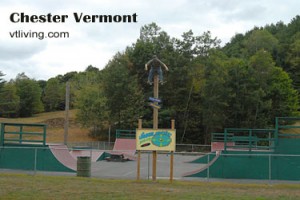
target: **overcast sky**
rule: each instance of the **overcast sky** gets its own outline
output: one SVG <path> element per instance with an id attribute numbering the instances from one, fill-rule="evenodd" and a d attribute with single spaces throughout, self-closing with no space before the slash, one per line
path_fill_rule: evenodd
<path id="1" fill-rule="evenodd" d="M 18 73 L 24 72 L 27 76 L 38 80 L 42 79 L 46 80 L 59 74 L 64 74 L 71 71 L 84 71 L 89 64 L 102 69 L 117 51 L 122 51 L 128 46 L 135 42 L 139 35 L 140 28 L 145 25 L 154 22 L 171 36 L 179 38 L 184 31 L 193 30 L 195 35 L 200 35 L 205 31 L 211 31 L 212 36 L 219 38 L 223 44 L 230 41 L 231 37 L 238 33 L 244 33 L 256 26 L 261 26 L 282 21 L 287 24 L 299 13 L 300 0 L 195 0 L 0 0 L 0 71 L 5 74 L 5 80 L 15 78 Z M 74 12 L 90 15 L 103 15 L 107 14 L 116 15 L 128 15 L 137 14 L 138 23 L 116 23 L 112 24 L 94 23 L 75 23 L 73 16 Z M 65 23 L 12 23 L 9 18 L 13 12 L 19 13 L 23 12 L 28 15 L 45 15 L 49 13 L 53 14 L 70 16 Z M 41 40 L 37 38 L 11 38 L 10 33 L 19 30 L 26 32 L 30 31 L 43 32 L 69 32 L 69 38 L 48 38 Z"/>

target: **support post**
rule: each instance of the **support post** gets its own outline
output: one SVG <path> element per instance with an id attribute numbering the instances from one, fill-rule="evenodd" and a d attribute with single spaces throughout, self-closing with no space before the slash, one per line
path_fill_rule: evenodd
<path id="1" fill-rule="evenodd" d="M 275 140 L 275 147 L 278 143 L 279 131 L 279 119 L 277 116 L 275 119 L 275 132 L 274 136 Z"/>
<path id="2" fill-rule="evenodd" d="M 46 146 L 46 128 L 47 128 L 45 124 L 43 127 L 43 146 Z"/>
<path id="3" fill-rule="evenodd" d="M 35 148 L 34 162 L 34 176 L 36 174 L 37 168 L 37 148 Z"/>
<path id="4" fill-rule="evenodd" d="M 227 152 L 227 129 L 225 129 L 224 132 L 224 151 Z"/>
<path id="5" fill-rule="evenodd" d="M 171 121 L 171 129 L 175 129 L 175 120 L 173 118 Z"/>
<path id="6" fill-rule="evenodd" d="M 153 159 L 152 166 L 152 180 L 155 181 L 156 181 L 156 175 L 157 157 L 157 151 L 153 151 L 152 155 Z M 155 74 L 154 77 L 154 86 L 153 90 L 154 98 L 157 98 L 158 100 L 159 94 L 159 79 L 157 74 Z M 158 109 L 154 107 L 153 108 L 153 129 L 158 129 Z"/>
<path id="7" fill-rule="evenodd" d="M 108 143 L 110 146 L 111 138 L 111 124 L 109 124 L 108 138 Z"/>
<path id="8" fill-rule="evenodd" d="M 3 146 L 4 145 L 4 141 L 5 135 L 4 137 L 5 131 L 5 123 L 1 123 L 1 131 L 0 135 L 1 139 L 0 142 L 0 146 Z"/>
<path id="9" fill-rule="evenodd" d="M 23 138 L 23 128 L 22 124 L 19 128 L 19 142 L 21 145 Z"/>
<path id="10" fill-rule="evenodd" d="M 142 129 L 142 119 L 138 119 L 138 129 Z"/>
<path id="11" fill-rule="evenodd" d="M 271 154 L 269 154 L 269 183 L 271 183 L 272 177 L 272 164 L 271 161 L 272 163 L 271 158 Z"/>
<path id="12" fill-rule="evenodd" d="M 174 168 L 174 153 L 172 150 L 170 153 L 170 181 L 172 184 L 173 180 Z M 171 129 L 173 129 L 174 131 L 175 127 L 175 120 L 171 120 Z"/>
<path id="13" fill-rule="evenodd" d="M 174 169 L 174 153 L 172 150 L 170 153 L 170 181 L 172 184 L 173 180 L 173 175 L 174 171 L 173 173 Z"/>
<path id="14" fill-rule="evenodd" d="M 137 169 L 137 181 L 140 180 L 140 167 L 141 163 L 140 165 L 141 156 L 141 152 L 142 151 L 138 150 L 138 156 Z"/>
<path id="15" fill-rule="evenodd" d="M 142 151 L 138 150 L 138 154 L 137 165 L 137 180 L 140 180 L 140 167 L 141 163 L 140 165 L 141 156 L 141 152 Z M 142 129 L 142 119 L 138 119 L 138 129 Z"/>
<path id="16" fill-rule="evenodd" d="M 209 152 L 207 159 L 207 163 L 208 167 L 207 170 L 207 181 L 209 181 L 210 175 L 210 168 L 209 164 L 210 160 L 210 154 Z"/>

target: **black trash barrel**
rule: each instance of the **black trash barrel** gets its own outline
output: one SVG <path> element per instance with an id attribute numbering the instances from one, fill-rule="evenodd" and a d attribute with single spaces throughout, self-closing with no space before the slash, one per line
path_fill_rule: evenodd
<path id="1" fill-rule="evenodd" d="M 80 177 L 91 177 L 91 157 L 85 156 L 83 157 L 77 157 L 77 176 Z"/>

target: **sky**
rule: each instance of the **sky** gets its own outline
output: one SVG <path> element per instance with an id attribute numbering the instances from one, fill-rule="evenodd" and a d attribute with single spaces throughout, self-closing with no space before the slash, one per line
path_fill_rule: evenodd
<path id="1" fill-rule="evenodd" d="M 116 53 L 124 51 L 126 47 L 136 42 L 139 36 L 141 26 L 154 22 L 172 37 L 181 38 L 182 33 L 192 30 L 195 35 L 201 35 L 206 31 L 210 31 L 213 37 L 216 37 L 222 41 L 222 45 L 226 44 L 237 33 L 244 33 L 256 26 L 260 27 L 281 21 L 287 24 L 299 13 L 300 1 L 296 0 L 196 0 L 70 0 L 0 0 L 0 71 L 5 74 L 4 79 L 9 80 L 24 72 L 28 77 L 38 80 L 44 80 L 73 71 L 83 71 L 90 65 L 102 69 Z M 74 12 L 86 15 L 130 15 L 137 14 L 137 22 L 127 23 L 76 23 L 73 16 Z M 30 16 L 35 15 L 69 15 L 64 23 L 12 23 L 9 17 L 14 13 L 23 13 Z M 32 32 L 44 33 L 55 32 L 59 33 L 68 32 L 69 37 L 39 39 L 39 36 L 30 38 L 11 36 L 17 31 L 25 33 Z"/>

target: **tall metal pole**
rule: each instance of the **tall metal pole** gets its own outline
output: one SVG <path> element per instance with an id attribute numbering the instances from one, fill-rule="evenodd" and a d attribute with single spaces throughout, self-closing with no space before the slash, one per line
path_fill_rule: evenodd
<path id="1" fill-rule="evenodd" d="M 70 84 L 68 81 L 66 84 L 66 95 L 65 110 L 65 116 L 64 131 L 64 144 L 67 145 L 68 134 L 69 120 L 69 109 L 70 93 Z"/>
<path id="2" fill-rule="evenodd" d="M 156 177 L 157 155 L 157 151 L 153 151 L 153 155 L 152 170 L 152 180 L 155 181 L 156 181 Z M 159 98 L 159 81 L 158 74 L 155 74 L 154 77 L 154 86 L 153 90 L 154 98 Z M 158 129 L 158 108 L 153 107 L 153 129 Z"/>

